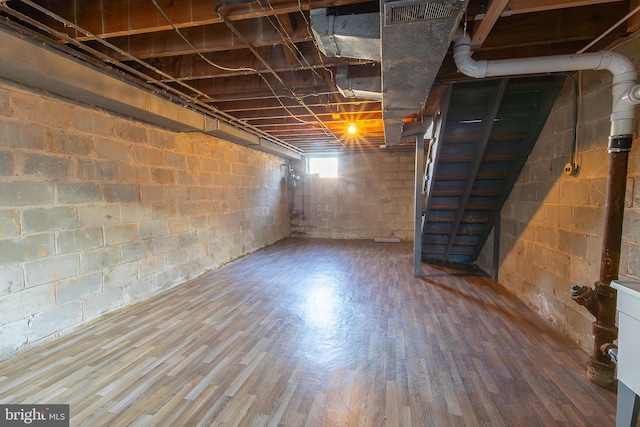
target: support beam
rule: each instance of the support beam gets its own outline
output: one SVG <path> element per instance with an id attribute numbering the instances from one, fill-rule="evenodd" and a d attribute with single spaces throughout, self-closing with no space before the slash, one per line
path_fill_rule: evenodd
<path id="1" fill-rule="evenodd" d="M 327 90 L 327 83 L 322 82 L 318 82 L 312 70 L 302 70 L 295 72 L 287 72 L 279 73 L 277 78 L 269 74 L 265 73 L 264 79 L 256 74 L 239 76 L 228 78 L 197 80 L 190 81 L 189 85 L 199 91 L 209 94 L 215 103 L 217 94 L 224 94 L 225 97 L 236 98 L 243 96 L 261 97 L 268 96 L 275 97 L 274 92 L 279 96 L 295 98 L 297 93 L 306 94 L 320 93 Z M 265 84 L 265 79 L 269 80 L 269 85 Z M 267 71 L 271 74 L 271 69 Z"/>
<path id="2" fill-rule="evenodd" d="M 423 187 L 424 163 L 424 131 L 415 135 L 416 144 L 415 151 L 415 183 L 414 206 L 414 211 L 415 215 L 414 220 L 414 276 L 421 276 L 422 272 L 421 266 L 422 248 L 422 235 L 423 213 L 423 197 L 422 193 Z"/>
<path id="3" fill-rule="evenodd" d="M 606 0 L 602 1 L 598 0 L 565 0 L 561 1 L 553 0 L 511 0 L 508 2 L 512 14 L 520 14 L 545 11 L 584 6 L 606 3 L 620 2 L 622 0 Z"/>
<path id="4" fill-rule="evenodd" d="M 204 129 L 204 118 L 202 114 L 175 104 L 162 97 L 129 82 L 115 78 L 111 74 L 93 67 L 77 59 L 41 44 L 29 38 L 22 37 L 12 30 L 0 26 L 0 77 L 11 80 L 61 96 L 168 128 L 175 131 L 196 131 Z"/>
<path id="5" fill-rule="evenodd" d="M 561 9 L 553 11 L 539 12 L 532 15 L 522 14 L 501 18 L 499 25 L 494 27 L 487 38 L 476 52 L 491 52 L 494 59 L 508 59 L 516 57 L 537 56 L 542 55 L 549 47 L 548 54 L 568 51 L 560 46 L 565 44 L 578 43 L 586 44 L 601 34 L 602 30 L 610 27 L 618 21 L 619 17 L 627 13 L 627 8 L 620 2 L 616 2 L 584 8 Z M 497 51 L 506 51 L 496 56 Z M 481 21 L 473 24 L 479 26 Z M 532 54 L 531 50 L 539 50 Z M 540 31 L 542 25 L 545 31 Z"/>
<path id="6" fill-rule="evenodd" d="M 214 63 L 225 67 L 225 69 L 212 67 L 211 64 L 194 54 L 182 56 L 157 58 L 148 61 L 151 65 L 168 74 L 183 81 L 188 81 L 243 76 L 252 73 L 251 68 L 255 69 L 260 73 L 264 74 L 269 72 L 264 67 L 257 64 L 252 54 L 247 50 L 230 50 L 224 52 L 210 53 L 204 56 Z M 269 55 L 274 70 L 280 73 L 309 70 L 315 70 L 342 65 L 362 65 L 363 61 L 340 58 L 326 58 L 322 60 L 316 55 L 305 55 L 305 61 L 294 60 L 292 63 L 285 55 L 289 48 L 283 45 L 283 50 L 273 49 L 273 44 L 266 48 L 262 48 L 258 50 Z M 307 44 L 300 47 L 302 53 L 310 52 L 313 47 Z M 149 70 L 144 72 L 150 76 L 156 78 L 157 74 Z"/>
<path id="7" fill-rule="evenodd" d="M 444 256 L 445 261 L 448 261 L 460 225 L 465 211 L 485 153 L 503 97 L 509 80 L 505 78 L 500 81 L 499 86 L 493 95 L 493 100 L 490 102 L 491 106 L 482 119 L 482 127 L 480 136 L 474 144 L 475 150 L 473 159 L 470 163 L 462 194 L 459 199 L 458 206 L 448 239 L 448 243 Z"/>
<path id="8" fill-rule="evenodd" d="M 295 31 L 292 21 L 289 13 L 278 15 L 276 15 L 275 18 L 280 26 L 282 33 L 281 35 L 284 43 L 282 46 L 285 55 L 290 65 L 300 64 L 301 62 L 298 56 L 295 43 L 292 37 Z M 309 33 L 306 28 L 303 28 L 305 32 Z"/>
<path id="9" fill-rule="evenodd" d="M 193 51 L 175 31 L 171 30 L 139 35 L 134 35 L 112 38 L 108 42 L 118 47 L 141 59 L 165 57 L 194 54 Z M 239 31 L 247 35 L 247 39 L 256 47 L 270 47 L 278 44 L 308 42 L 312 41 L 313 37 L 303 25 L 296 25 L 297 30 L 288 32 L 286 41 L 270 21 L 268 17 L 264 17 L 237 22 L 237 26 Z M 197 27 L 180 29 L 181 33 L 187 38 L 200 53 L 216 52 L 246 48 L 222 23 Z M 105 53 L 111 54 L 111 50 L 94 41 L 86 41 L 90 46 Z M 119 60 L 124 60 L 124 57 L 114 56 Z M 299 20 L 304 22 L 300 16 Z"/>
<path id="10" fill-rule="evenodd" d="M 426 184 L 425 191 L 426 189 L 424 209 L 425 213 L 427 213 L 429 208 L 430 200 L 435 182 L 435 175 L 437 171 L 437 167 L 439 162 L 439 154 L 444 136 L 444 132 L 452 90 L 452 86 L 450 84 L 447 88 L 441 99 L 440 108 L 440 115 L 435 123 L 434 140 L 430 145 L 429 151 L 428 166 L 425 179 Z"/>
<path id="11" fill-rule="evenodd" d="M 152 8 L 131 4 L 140 2 L 129 0 L 114 0 L 107 2 L 98 1 L 92 2 L 75 2 L 62 1 L 52 2 L 51 9 L 54 13 L 75 21 L 80 26 L 102 38 L 108 38 L 170 30 L 173 29 L 160 14 Z M 313 9 L 365 2 L 369 0 L 316 0 L 301 2 L 297 0 L 270 0 L 269 6 L 254 2 L 234 5 L 228 4 L 220 9 L 228 21 L 236 21 L 290 13 L 299 13 Z M 223 22 L 215 11 L 216 2 L 208 0 L 189 0 L 191 1 L 170 2 L 170 7 L 164 7 L 164 11 L 178 29 L 214 24 Z M 77 40 L 88 40 L 88 37 L 80 36 Z M 68 34 L 74 35 L 74 31 L 68 28 Z"/>
<path id="12" fill-rule="evenodd" d="M 477 29 L 475 29 L 471 40 L 471 45 L 473 49 L 481 46 L 502 13 L 509 2 L 509 0 L 492 0 L 489 4 L 487 11 L 484 18 L 480 23 Z"/>
<path id="13" fill-rule="evenodd" d="M 630 33 L 634 32 L 640 28 L 640 14 L 636 13 L 628 20 L 626 32 Z M 629 5 L 629 10 L 630 12 L 640 5 L 640 0 L 630 0 Z"/>
<path id="14" fill-rule="evenodd" d="M 328 102 L 322 102 L 328 97 L 325 95 L 315 95 L 311 96 L 305 96 L 305 99 L 314 101 L 312 102 L 306 102 L 308 106 L 314 108 L 328 108 L 339 112 L 339 114 L 359 114 L 361 111 L 366 114 L 371 111 L 379 112 L 381 107 L 380 101 L 371 101 L 363 100 L 339 102 L 332 101 Z M 248 112 L 260 110 L 279 110 L 283 108 L 279 102 L 271 97 L 266 98 L 257 98 L 220 101 L 215 104 L 223 110 L 235 115 L 236 112 Z M 280 98 L 283 104 L 290 110 L 302 107 L 292 99 Z"/>

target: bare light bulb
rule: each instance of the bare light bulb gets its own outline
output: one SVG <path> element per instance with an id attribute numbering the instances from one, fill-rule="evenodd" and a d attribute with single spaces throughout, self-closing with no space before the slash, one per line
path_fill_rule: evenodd
<path id="1" fill-rule="evenodd" d="M 354 123 L 351 123 L 348 128 L 348 133 L 351 134 L 355 134 L 357 130 L 357 129 Z"/>

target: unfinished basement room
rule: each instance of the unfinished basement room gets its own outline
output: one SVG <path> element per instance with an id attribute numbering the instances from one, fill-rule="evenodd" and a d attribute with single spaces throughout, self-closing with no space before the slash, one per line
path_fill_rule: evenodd
<path id="1" fill-rule="evenodd" d="M 640 146 L 639 136 L 640 0 L 0 0 L 0 426 L 236 426 L 259 427 L 562 426 L 637 427 L 640 407 Z"/>

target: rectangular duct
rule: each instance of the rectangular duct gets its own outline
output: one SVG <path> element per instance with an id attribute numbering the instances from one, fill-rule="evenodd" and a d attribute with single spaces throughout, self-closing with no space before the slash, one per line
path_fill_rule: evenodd
<path id="1" fill-rule="evenodd" d="M 368 13 L 336 16 L 329 15 L 326 8 L 310 10 L 312 30 L 319 49 L 328 57 L 345 57 L 380 61 L 380 13 Z"/>
<path id="2" fill-rule="evenodd" d="M 461 20 L 469 0 L 380 0 L 380 12 L 345 15 L 328 15 L 327 9 L 316 9 L 311 11 L 311 20 L 314 36 L 321 50 L 328 56 L 340 56 L 379 60 L 381 64 L 380 76 L 348 76 L 340 71 L 336 77 L 336 84 L 344 96 L 371 99 L 382 99 L 383 116 L 386 146 L 398 145 L 401 141 L 405 119 L 423 109 L 427 96 L 450 45 L 453 35 Z"/>
<path id="3" fill-rule="evenodd" d="M 381 26 L 382 52 L 381 67 L 382 71 L 383 115 L 386 147 L 400 144 L 404 126 L 404 119 L 419 112 L 423 109 L 429 92 L 449 47 L 454 34 L 464 14 L 468 0 L 406 0 L 386 1 L 382 0 L 381 10 L 384 14 Z"/>
<path id="4" fill-rule="evenodd" d="M 352 77 L 348 76 L 349 66 L 338 66 L 335 75 L 335 82 L 338 89 L 345 98 L 356 98 L 374 100 L 382 100 L 382 83 L 381 76 L 366 76 Z"/>
<path id="5" fill-rule="evenodd" d="M 301 154 L 244 130 L 235 127 L 224 122 L 219 119 L 206 116 L 205 118 L 204 133 L 210 135 L 241 145 L 260 151 L 280 156 L 285 158 L 298 160 L 302 158 Z"/>
<path id="6" fill-rule="evenodd" d="M 245 146 L 255 146 L 260 144 L 260 138 L 256 135 L 250 133 L 227 124 L 216 118 L 209 117 L 205 117 L 204 133 L 221 138 L 234 143 Z"/>

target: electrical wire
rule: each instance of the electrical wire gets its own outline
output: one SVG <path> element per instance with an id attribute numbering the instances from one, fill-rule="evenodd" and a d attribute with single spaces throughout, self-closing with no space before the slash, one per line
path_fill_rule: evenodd
<path id="1" fill-rule="evenodd" d="M 294 96 L 297 94 L 286 84 L 278 74 L 262 56 L 235 27 L 218 8 L 217 12 L 220 18 L 227 26 L 247 47 L 254 55 L 267 69 L 282 86 Z M 304 102 L 303 100 L 298 98 L 298 103 L 308 111 L 314 118 L 317 122 L 308 122 L 300 119 L 291 112 L 282 102 L 266 79 L 262 74 L 259 74 L 272 91 L 277 100 L 285 110 L 296 120 L 302 123 L 309 124 L 319 124 L 326 135 L 332 138 L 343 146 L 343 148 L 348 149 L 344 144 L 322 121 Z M 244 2 L 249 0 L 240 0 Z"/>
<path id="2" fill-rule="evenodd" d="M 311 65 L 305 56 L 298 47 L 293 41 L 290 35 L 286 32 L 285 28 L 279 18 L 277 14 L 275 14 L 275 18 L 278 23 L 278 26 L 272 21 L 270 16 L 267 17 L 267 19 L 278 33 L 279 33 L 285 43 L 286 48 L 290 50 L 294 54 L 297 52 L 296 58 L 300 65 L 304 67 L 306 63 L 306 65 L 318 78 L 322 79 L 322 77 Z M 267 4 L 271 10 L 275 13 L 275 10 L 271 2 L 267 0 Z M 264 8 L 262 4 L 261 0 L 257 0 L 257 2 L 260 6 Z M 305 64 L 301 63 L 304 59 Z"/>
<path id="3" fill-rule="evenodd" d="M 147 63 L 97 36 L 54 13 L 29 0 L 19 0 L 23 3 L 31 7 L 63 24 L 65 27 L 69 27 L 100 43 L 121 55 L 164 77 L 176 82 L 180 85 L 201 96 L 207 97 L 207 95 L 193 87 L 182 82 L 177 81 L 170 75 L 152 66 Z M 35 20 L 12 9 L 5 2 L 0 2 L 0 7 L 4 10 L 20 19 L 63 39 L 68 42 L 86 51 L 89 51 L 106 62 L 114 64 L 117 62 L 119 67 L 125 70 L 145 79 L 151 78 L 149 76 L 123 64 L 122 63 L 75 40 L 64 33 L 59 32 L 47 27 Z M 167 85 L 161 84 L 160 86 L 164 89 L 175 93 L 185 95 L 175 89 Z"/>
<path id="4" fill-rule="evenodd" d="M 257 74 L 263 81 L 282 107 L 291 117 L 300 122 L 306 124 L 314 124 L 317 122 L 310 122 L 300 119 L 285 106 L 269 81 L 259 70 L 247 67 L 237 68 L 230 68 L 221 66 L 211 61 L 207 58 L 191 43 L 187 39 L 158 4 L 155 0 L 150 0 L 155 7 L 169 24 L 188 46 L 201 58 L 210 65 L 216 68 L 231 72 L 244 71 L 248 71 Z M 224 6 L 235 4 L 249 3 L 255 0 L 230 0 L 224 2 L 218 3 L 214 9 L 224 23 L 231 29 L 233 33 L 245 43 L 256 57 L 261 58 L 254 50 L 246 39 L 233 28 L 229 24 L 225 16 L 221 14 L 220 9 Z M 284 82 L 272 70 L 272 74 L 284 85 Z M 208 99 L 211 97 L 207 95 Z"/>
<path id="5" fill-rule="evenodd" d="M 293 98 L 315 118 L 317 122 L 312 122 L 301 119 L 290 110 L 282 101 L 265 78 L 261 76 L 276 98 L 281 107 L 295 120 L 304 124 L 320 124 L 325 134 L 334 138 L 346 149 L 347 148 L 309 107 L 304 102 L 303 97 L 296 95 L 294 91 L 286 86 L 274 70 L 267 67 L 281 84 L 291 92 Z M 266 0 L 269 7 L 274 14 L 278 24 L 277 26 L 269 16 L 267 20 L 280 35 L 287 49 L 294 53 L 293 47 L 297 52 L 296 59 L 301 66 L 307 66 L 320 79 L 325 80 L 312 66 L 306 57 L 293 41 L 291 35 L 287 33 L 284 26 L 278 17 L 274 8 L 270 0 Z M 235 4 L 248 3 L 254 1 L 253 0 L 230 0 L 216 4 L 215 10 L 221 18 L 238 37 L 243 40 L 250 50 L 253 50 L 249 43 L 228 23 L 224 15 L 219 10 L 224 6 Z M 323 69 L 328 72 L 330 76 L 329 81 L 333 82 L 333 72 L 325 64 L 314 37 L 309 30 L 311 26 L 302 9 L 302 4 L 298 1 L 298 9 L 306 23 L 305 27 L 318 52 L 318 56 Z M 255 0 L 262 8 L 266 9 L 261 0 Z M 262 60 L 259 56 L 258 59 Z"/>
<path id="6" fill-rule="evenodd" d="M 582 100 L 581 83 L 582 75 L 582 71 L 578 71 L 578 79 L 576 79 L 573 73 L 562 73 L 570 78 L 573 83 L 574 99 L 573 112 L 572 113 L 573 124 L 572 145 L 570 158 L 570 162 L 575 174 L 578 168 L 578 145 L 579 147 L 578 136 L 579 128 L 581 121 L 582 107 L 581 109 Z"/>
<path id="7" fill-rule="evenodd" d="M 625 45 L 630 42 L 634 41 L 640 37 L 640 32 L 637 31 L 632 34 L 631 35 L 612 44 L 609 50 L 612 50 L 620 47 Z"/>
<path id="8" fill-rule="evenodd" d="M 156 93 L 158 88 L 163 89 L 161 93 L 165 95 L 169 92 L 175 94 L 184 102 L 196 110 L 215 118 L 220 119 L 234 126 L 296 152 L 301 152 L 298 148 L 240 120 L 164 83 L 125 64 L 76 40 L 65 33 L 60 32 L 25 15 L 11 8 L 4 2 L 0 2 L 0 8 L 11 15 L 55 37 L 59 40 L 63 40 L 100 59 L 105 63 L 111 64 L 138 77 L 144 82 L 156 86 Z M 125 57 L 160 75 L 168 78 L 179 85 L 188 89 L 199 95 L 211 99 L 208 95 L 178 80 L 125 51 L 45 8 L 29 0 L 19 0 L 23 3 L 50 17 L 68 27 L 111 49 L 120 55 Z M 86 59 L 77 53 L 66 51 L 64 52 L 82 59 Z"/>
<path id="9" fill-rule="evenodd" d="M 53 36 L 63 40 L 103 60 L 141 78 L 145 81 L 161 87 L 164 91 L 174 93 L 189 103 L 200 107 L 207 111 L 213 111 L 240 128 L 246 128 L 264 137 L 288 148 L 294 147 L 232 116 L 221 111 L 153 78 L 148 75 L 128 66 L 117 60 L 91 48 L 66 34 L 57 31 L 26 16 L 8 7 L 5 3 L 0 1 L 0 7 L 6 10 L 15 16 L 47 32 Z M 247 46 L 257 58 L 261 60 L 278 81 L 282 84 L 301 105 L 306 108 L 317 121 L 311 122 L 300 119 L 289 110 L 283 103 L 271 84 L 260 71 L 250 67 L 234 68 L 225 67 L 214 63 L 202 55 L 179 30 L 162 9 L 155 0 L 151 0 L 152 3 L 176 32 L 191 49 L 210 65 L 216 68 L 232 72 L 245 71 L 258 74 L 282 107 L 291 117 L 302 123 L 309 124 L 319 124 L 327 135 L 344 145 L 305 104 L 301 97 L 295 94 L 270 67 L 241 34 L 234 32 Z M 75 31 L 111 49 L 118 54 L 135 62 L 157 74 L 177 84 L 206 99 L 212 99 L 209 95 L 191 86 L 136 57 L 88 31 L 29 0 L 19 0 L 41 12 Z M 216 10 L 225 5 L 247 3 L 255 0 L 229 0 L 216 5 Z M 219 13 L 221 20 L 229 26 L 230 24 L 223 15 Z"/>
<path id="10" fill-rule="evenodd" d="M 301 0 L 298 0 L 298 10 L 299 12 L 302 16 L 305 22 L 307 31 L 308 33 L 312 38 L 316 47 L 316 50 L 321 63 L 325 63 L 324 62 L 321 55 L 321 51 L 315 39 L 311 33 L 310 31 L 311 25 L 303 11 L 302 7 Z M 331 73 L 331 74 L 333 78 L 333 73 Z"/>
<path id="11" fill-rule="evenodd" d="M 221 70 L 226 71 L 233 72 L 246 71 L 254 73 L 258 72 L 256 69 L 248 67 L 233 68 L 225 67 L 221 65 L 215 63 L 204 56 L 183 34 L 166 14 L 162 8 L 158 4 L 155 0 L 150 0 L 159 12 L 183 41 L 202 59 L 207 63 L 212 66 Z"/>
<path id="12" fill-rule="evenodd" d="M 296 58 L 300 64 L 300 65 L 304 67 L 300 58 L 304 61 L 307 67 L 319 78 L 324 81 L 326 81 L 326 76 L 321 76 L 312 66 L 304 54 L 292 40 L 291 35 L 288 34 L 285 29 L 277 14 L 275 14 L 276 21 L 278 22 L 278 25 L 274 24 L 270 17 L 267 18 L 277 32 L 281 35 L 286 47 L 294 54 L 291 44 L 299 54 Z M 334 78 L 333 71 L 327 67 L 321 54 L 315 38 L 310 31 L 311 26 L 304 13 L 300 1 L 298 1 L 298 9 L 304 20 L 307 33 L 313 42 L 317 52 L 321 66 L 329 75 L 328 81 L 333 84 Z M 270 9 L 275 13 L 275 10 L 270 0 L 266 0 L 267 3 Z M 256 0 L 263 8 L 261 0 Z"/>

